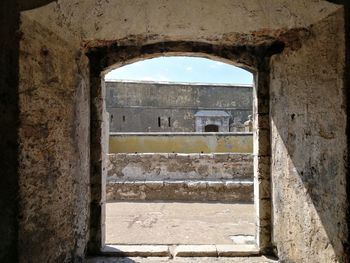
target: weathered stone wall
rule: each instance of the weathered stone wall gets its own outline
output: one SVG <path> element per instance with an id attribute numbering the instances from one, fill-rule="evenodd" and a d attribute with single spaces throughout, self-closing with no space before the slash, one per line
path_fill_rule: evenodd
<path id="1" fill-rule="evenodd" d="M 142 180 L 140 181 L 112 181 L 107 184 L 106 189 L 106 198 L 107 202 L 127 201 L 142 201 L 146 200 L 155 201 L 175 201 L 198 202 L 214 202 L 247 203 L 253 203 L 253 181 L 233 181 L 229 180 L 213 181 L 172 180 L 154 181 L 148 181 Z"/>
<path id="2" fill-rule="evenodd" d="M 252 86 L 246 86 L 220 85 L 196 84 L 168 83 L 144 82 L 116 82 L 106 81 L 106 104 L 107 110 L 110 114 L 110 132 L 195 132 L 195 113 L 200 110 L 224 110 L 231 115 L 231 122 L 235 118 L 241 118 L 242 125 L 252 113 Z"/>
<path id="3" fill-rule="evenodd" d="M 194 180 L 247 180 L 253 181 L 253 156 L 250 154 L 178 154 L 109 154 L 108 175 L 106 182 L 118 180 L 120 181 L 131 180 Z"/>
<path id="4" fill-rule="evenodd" d="M 62 34 L 69 32 L 80 38 L 89 46 L 99 46 L 111 43 L 116 40 L 126 44 L 144 44 L 170 40 L 191 41 L 199 41 L 226 44 L 238 43 L 244 45 L 259 38 L 264 39 L 277 36 L 281 33 L 292 29 L 306 27 L 315 23 L 340 7 L 323 0 L 314 0 L 310 1 L 300 0 L 269 0 L 267 4 L 257 0 L 220 0 L 219 5 L 216 1 L 208 0 L 180 0 L 176 1 L 160 0 L 150 0 L 146 1 L 134 0 L 127 1 L 123 0 L 110 1 L 92 0 L 77 1 L 65 0 L 60 0 L 36 10 L 31 11 L 37 21 Z M 126 65 L 132 61 L 125 61 Z"/>
<path id="5" fill-rule="evenodd" d="M 212 201 L 235 202 L 253 202 L 253 158 L 252 154 L 109 154 L 109 160 L 107 182 L 107 201 L 134 200 L 160 200 L 183 201 Z"/>
<path id="6" fill-rule="evenodd" d="M 339 11 L 311 27 L 307 33 L 300 47 L 294 49 L 288 49 L 282 54 L 275 57 L 272 62 L 271 77 L 271 103 L 272 149 L 273 225 L 273 240 L 279 256 L 287 262 L 345 262 L 344 253 L 344 245 L 347 237 L 346 212 L 346 190 L 345 186 L 347 161 L 345 100 L 343 87 L 344 51 L 343 12 Z"/>
<path id="7" fill-rule="evenodd" d="M 20 200 L 19 245 L 20 262 L 72 262 L 76 260 L 81 260 L 85 252 L 88 227 L 89 175 L 89 91 L 87 59 L 72 42 L 67 41 L 26 16 L 21 16 L 23 37 L 22 35 L 20 50 L 20 71 L 19 100 L 21 125 L 19 130 L 20 150 L 19 160 L 20 164 L 19 173 Z"/>

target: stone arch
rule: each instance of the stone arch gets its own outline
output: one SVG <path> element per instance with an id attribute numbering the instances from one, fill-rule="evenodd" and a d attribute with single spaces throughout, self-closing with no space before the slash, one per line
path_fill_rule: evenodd
<path id="1" fill-rule="evenodd" d="M 254 150 L 255 161 L 254 174 L 254 184 L 259 187 L 254 187 L 254 200 L 257 218 L 256 227 L 256 241 L 261 253 L 271 253 L 271 221 L 270 216 L 271 202 L 261 202 L 261 197 L 270 196 L 270 182 L 267 164 L 270 157 L 269 148 L 269 125 L 261 127 L 260 123 L 268 123 L 269 118 L 268 111 L 269 99 L 267 95 L 269 87 L 269 61 L 271 56 L 282 51 L 284 47 L 283 42 L 273 41 L 269 44 L 265 43 L 260 46 L 224 45 L 214 45 L 202 42 L 170 41 L 134 46 L 121 46 L 117 43 L 106 46 L 89 48 L 87 52 L 90 62 L 91 106 L 91 157 L 91 167 L 92 195 L 90 223 L 89 253 L 99 254 L 101 247 L 104 243 L 104 213 L 105 195 L 104 191 L 105 179 L 103 154 L 105 150 L 103 144 L 105 133 L 103 129 L 105 121 L 104 86 L 101 77 L 107 72 L 118 67 L 141 60 L 164 56 L 190 56 L 203 57 L 224 62 L 228 64 L 239 66 L 255 74 L 255 86 L 253 90 L 254 104 L 253 113 L 255 117 L 255 126 L 266 131 L 262 134 L 255 134 L 254 139 L 257 146 Z"/>

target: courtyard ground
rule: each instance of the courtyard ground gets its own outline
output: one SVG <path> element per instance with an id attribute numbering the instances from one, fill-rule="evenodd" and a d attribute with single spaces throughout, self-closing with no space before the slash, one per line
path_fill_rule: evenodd
<path id="1" fill-rule="evenodd" d="M 198 245 L 221 244 L 254 244 L 255 220 L 254 204 L 208 203 L 170 202 L 156 202 L 115 202 L 106 204 L 106 244 L 194 244 Z"/>

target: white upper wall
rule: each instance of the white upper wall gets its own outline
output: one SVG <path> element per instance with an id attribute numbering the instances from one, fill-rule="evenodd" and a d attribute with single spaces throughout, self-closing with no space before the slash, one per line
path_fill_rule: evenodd
<path id="1" fill-rule="evenodd" d="M 316 23 L 341 7 L 322 0 L 243 0 L 171 0 L 66 0 L 59 0 L 41 8 L 24 12 L 27 17 L 38 22 L 65 38 L 73 37 L 85 41 L 93 40 L 106 41 L 120 40 L 128 36 L 149 36 L 146 42 L 165 40 L 198 40 L 213 42 L 238 41 L 236 34 L 250 34 L 257 36 L 278 34 L 280 30 L 303 27 Z"/>

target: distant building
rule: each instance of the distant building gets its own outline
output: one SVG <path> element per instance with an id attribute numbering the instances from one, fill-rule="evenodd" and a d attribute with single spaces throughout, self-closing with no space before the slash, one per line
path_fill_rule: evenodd
<path id="1" fill-rule="evenodd" d="M 144 81 L 137 82 L 129 81 L 106 81 L 106 104 L 110 119 L 110 132 L 204 132 L 209 131 L 228 132 L 235 120 L 239 120 L 243 123 L 248 120 L 248 116 L 252 114 L 252 86 L 245 86 L 214 84 L 154 82 Z"/>

